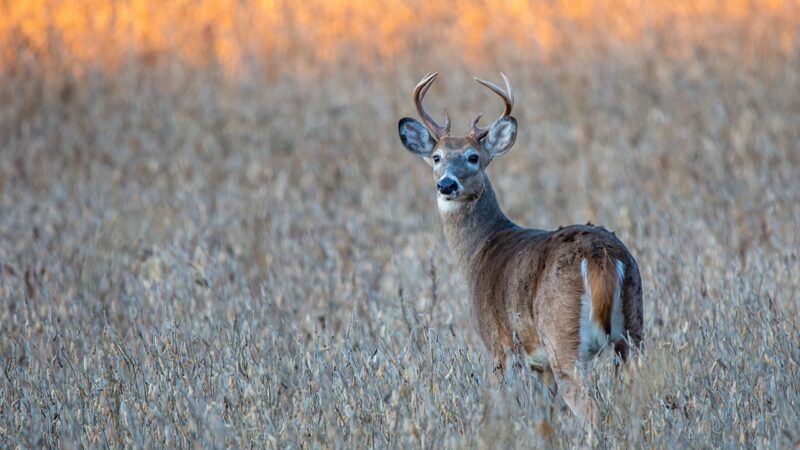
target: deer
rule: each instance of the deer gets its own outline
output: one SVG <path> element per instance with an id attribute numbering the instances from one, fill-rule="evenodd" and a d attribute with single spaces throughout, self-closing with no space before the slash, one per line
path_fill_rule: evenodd
<path id="1" fill-rule="evenodd" d="M 486 170 L 493 160 L 509 151 L 517 137 L 517 120 L 511 116 L 514 99 L 509 79 L 501 72 L 506 90 L 491 82 L 476 78 L 477 82 L 498 95 L 505 104 L 500 117 L 486 127 L 480 127 L 481 113 L 472 121 L 470 133 L 461 137 L 450 135 L 450 118 L 445 107 L 445 125 L 439 125 L 423 106 L 423 100 L 439 73 L 428 73 L 413 89 L 413 101 L 422 123 L 410 117 L 401 118 L 398 125 L 400 139 L 405 149 L 425 160 L 433 169 L 438 209 L 446 242 L 457 267 L 465 279 L 473 324 L 495 363 L 495 371 L 502 381 L 510 361 L 526 361 L 532 370 L 552 374 L 557 392 L 584 427 L 597 427 L 599 422 L 598 406 L 589 393 L 579 371 L 604 348 L 613 347 L 617 365 L 627 361 L 630 350 L 641 347 L 643 328 L 642 287 L 638 266 L 633 256 L 613 232 L 590 224 L 560 227 L 553 231 L 524 228 L 512 222 L 502 211 Z"/>

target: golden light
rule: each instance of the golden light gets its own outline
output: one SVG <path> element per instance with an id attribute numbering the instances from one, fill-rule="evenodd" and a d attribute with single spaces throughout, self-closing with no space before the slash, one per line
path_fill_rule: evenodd
<path id="1" fill-rule="evenodd" d="M 418 52 L 459 57 L 464 64 L 480 64 L 505 51 L 546 59 L 566 49 L 598 41 L 629 46 L 665 45 L 676 54 L 687 52 L 699 45 L 708 48 L 727 45 L 721 37 L 740 36 L 743 51 L 754 51 L 765 46 L 787 54 L 797 50 L 800 9 L 797 1 L 757 0 L 636 1 L 584 0 L 560 1 L 534 0 L 435 2 L 421 0 L 370 2 L 351 0 L 311 0 L 300 2 L 285 0 L 178 0 L 162 2 L 143 0 L 22 0 L 0 2 L 0 64 L 7 66 L 20 56 L 20 52 L 30 52 L 40 58 L 60 58 L 75 66 L 116 67 L 125 57 L 176 58 L 192 65 L 218 64 L 234 73 L 253 60 L 272 66 L 298 67 L 341 63 L 341 59 L 356 60 L 362 64 L 391 66 L 395 60 Z"/>

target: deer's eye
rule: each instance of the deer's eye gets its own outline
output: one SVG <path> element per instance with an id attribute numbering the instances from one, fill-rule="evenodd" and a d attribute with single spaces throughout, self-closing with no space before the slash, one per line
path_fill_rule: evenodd
<path id="1" fill-rule="evenodd" d="M 440 155 L 436 154 L 437 155 L 433 155 L 432 160 L 433 158 L 434 163 L 439 163 L 440 159 L 441 159 Z"/>
<path id="2" fill-rule="evenodd" d="M 468 162 L 473 164 L 477 164 L 479 160 L 479 156 L 477 154 L 473 154 L 468 157 Z"/>

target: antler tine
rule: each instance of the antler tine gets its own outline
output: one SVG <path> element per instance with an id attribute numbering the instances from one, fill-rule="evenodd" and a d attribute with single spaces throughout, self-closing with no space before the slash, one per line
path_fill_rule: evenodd
<path id="1" fill-rule="evenodd" d="M 506 92 L 496 84 L 486 80 L 475 78 L 477 82 L 485 86 L 501 97 L 503 99 L 505 106 L 503 114 L 503 117 L 510 115 L 514 105 L 513 93 L 508 79 L 502 71 L 501 74 L 506 86 Z"/>
<path id="2" fill-rule="evenodd" d="M 503 99 L 505 107 L 502 115 L 497 120 L 510 115 L 513 109 L 514 103 L 513 92 L 509 81 L 505 74 L 501 72 L 501 75 L 505 83 L 506 87 L 505 91 L 497 85 L 493 83 L 476 77 L 475 80 L 495 93 Z M 487 134 L 491 126 L 484 128 L 479 127 L 478 123 L 482 115 L 480 114 L 472 121 L 472 136 L 479 140 Z"/>
<path id="3" fill-rule="evenodd" d="M 450 119 L 445 107 L 445 122 L 444 126 L 439 125 L 433 118 L 424 108 L 422 102 L 428 90 L 435 80 L 439 73 L 427 73 L 415 87 L 413 93 L 414 102 L 418 113 L 426 127 L 439 139 L 450 133 Z"/>
<path id="4" fill-rule="evenodd" d="M 504 98 L 506 104 L 505 106 L 504 115 L 507 116 L 511 114 L 514 104 L 514 98 L 512 88 L 509 80 L 506 75 L 502 72 L 500 72 L 501 76 L 503 79 L 506 86 L 506 91 L 507 97 Z"/>
<path id="5" fill-rule="evenodd" d="M 480 127 L 478 127 L 478 123 L 482 117 L 483 115 L 483 113 L 479 113 L 473 120 L 471 124 L 471 127 L 473 130 L 480 129 Z"/>

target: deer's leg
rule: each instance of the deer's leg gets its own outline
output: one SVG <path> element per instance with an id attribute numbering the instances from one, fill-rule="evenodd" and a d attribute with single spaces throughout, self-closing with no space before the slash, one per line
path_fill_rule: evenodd
<path id="1" fill-rule="evenodd" d="M 492 345 L 490 346 L 492 355 L 494 360 L 494 372 L 500 382 L 505 383 L 510 361 L 513 354 L 512 341 L 509 334 L 500 332 L 491 339 Z"/>
<path id="2" fill-rule="evenodd" d="M 558 385 L 555 380 L 554 374 L 552 368 L 548 367 L 541 372 L 541 379 L 543 384 L 546 388 L 551 402 L 550 406 L 549 421 L 553 421 L 557 410 L 558 404 L 557 398 L 558 392 Z"/>
<path id="3" fill-rule="evenodd" d="M 558 345 L 558 342 L 547 342 L 546 345 L 554 378 L 559 392 L 571 410 L 584 428 L 590 429 L 597 426 L 599 422 L 598 409 L 585 386 L 584 381 L 577 370 L 578 350 L 577 345 Z"/>
<path id="4" fill-rule="evenodd" d="M 586 428 L 596 427 L 599 421 L 598 416 L 597 407 L 589 395 L 580 377 L 571 374 L 563 373 L 556 376 L 559 391 L 564 399 L 583 427 Z"/>
<path id="5" fill-rule="evenodd" d="M 505 380 L 505 372 L 507 356 L 507 351 L 500 346 L 496 345 L 493 351 L 493 356 L 495 365 L 494 368 L 494 373 L 497 378 L 499 382 L 503 383 Z"/>

